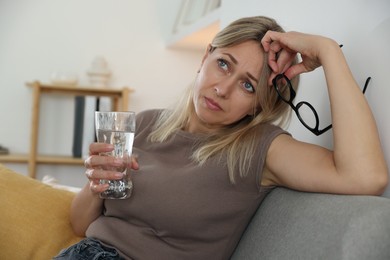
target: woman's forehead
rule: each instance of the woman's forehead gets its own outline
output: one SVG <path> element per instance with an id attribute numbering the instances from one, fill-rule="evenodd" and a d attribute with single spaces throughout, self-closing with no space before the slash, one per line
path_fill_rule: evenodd
<path id="1" fill-rule="evenodd" d="M 216 48 L 214 52 L 215 52 L 216 56 L 220 54 L 228 56 L 236 65 L 240 66 L 240 65 L 252 67 L 254 71 L 252 73 L 258 74 L 263 65 L 264 57 L 264 52 L 258 42 L 254 41 L 245 41 L 245 42 L 235 45 L 227 47 L 220 48 Z"/>

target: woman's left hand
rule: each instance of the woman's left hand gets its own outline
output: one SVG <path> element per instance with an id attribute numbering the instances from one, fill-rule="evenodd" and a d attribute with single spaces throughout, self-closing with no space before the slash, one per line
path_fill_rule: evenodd
<path id="1" fill-rule="evenodd" d="M 288 32 L 284 33 L 272 31 L 268 31 L 262 39 L 262 44 L 266 52 L 268 52 L 268 63 L 272 70 L 273 71 L 270 78 L 270 83 L 276 74 L 284 73 L 287 77 L 291 79 L 302 73 L 312 71 L 321 65 L 321 54 L 320 50 L 324 47 L 325 44 L 334 45 L 338 45 L 334 41 L 328 38 L 320 36 L 307 34 L 296 32 Z M 300 54 L 302 60 L 298 64 L 292 65 L 293 62 L 297 55 Z"/>

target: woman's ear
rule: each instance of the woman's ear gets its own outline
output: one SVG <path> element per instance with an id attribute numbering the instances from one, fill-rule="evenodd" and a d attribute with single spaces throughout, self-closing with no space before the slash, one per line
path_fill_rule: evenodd
<path id="1" fill-rule="evenodd" d="M 200 69 L 199 67 L 198 73 L 199 73 L 204 63 L 204 62 L 210 53 L 212 52 L 213 48 L 210 43 L 209 45 L 208 43 L 208 45 L 205 52 L 201 62 Z"/>

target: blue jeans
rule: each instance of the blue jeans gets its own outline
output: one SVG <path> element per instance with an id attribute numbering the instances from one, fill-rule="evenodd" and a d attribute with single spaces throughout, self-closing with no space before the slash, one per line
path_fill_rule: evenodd
<path id="1" fill-rule="evenodd" d="M 109 260 L 119 260 L 123 259 L 114 248 L 103 246 L 98 240 L 90 238 L 86 238 L 76 244 L 71 246 L 68 248 L 63 250 L 56 256 L 52 259 L 61 260 L 98 260 L 102 259 Z"/>

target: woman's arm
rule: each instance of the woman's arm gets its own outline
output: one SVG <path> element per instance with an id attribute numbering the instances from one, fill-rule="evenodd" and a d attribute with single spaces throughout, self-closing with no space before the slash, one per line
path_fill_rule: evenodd
<path id="1" fill-rule="evenodd" d="M 93 193 L 90 188 L 88 183 L 75 197 L 72 202 L 71 209 L 70 220 L 74 231 L 76 235 L 81 236 L 85 236 L 85 233 L 89 225 L 97 218 L 102 214 L 103 206 L 103 200 L 98 197 L 98 194 Z"/>
<path id="2" fill-rule="evenodd" d="M 282 73 L 291 78 L 301 73 L 310 71 L 321 65 L 324 71 L 327 83 L 331 107 L 333 129 L 334 147 L 333 151 L 297 141 L 290 137 L 284 135 L 275 139 L 270 148 L 267 158 L 263 184 L 273 184 L 285 186 L 301 190 L 324 192 L 355 194 L 381 194 L 387 185 L 388 179 L 387 167 L 382 150 L 375 121 L 367 102 L 359 87 L 355 81 L 342 52 L 337 43 L 330 39 L 319 36 L 310 35 L 293 32 L 289 33 L 279 33 L 271 32 L 263 38 L 263 45 L 270 57 L 269 63 L 275 74 Z M 302 62 L 289 68 L 288 64 L 297 53 L 301 54 Z M 275 53 L 279 53 L 279 59 L 273 58 Z"/>

